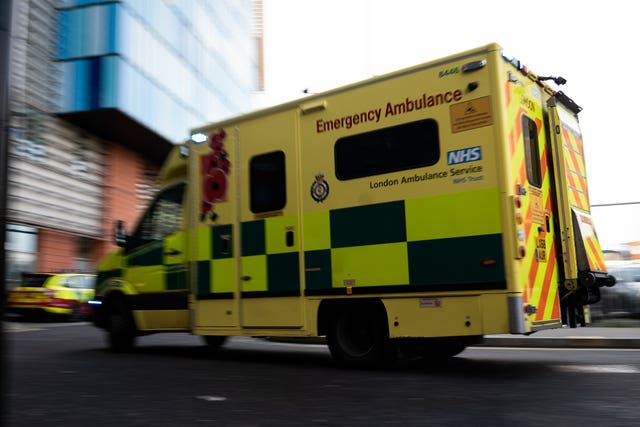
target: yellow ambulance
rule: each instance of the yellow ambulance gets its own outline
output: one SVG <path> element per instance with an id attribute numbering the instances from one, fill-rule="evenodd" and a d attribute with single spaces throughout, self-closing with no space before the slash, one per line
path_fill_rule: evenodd
<path id="1" fill-rule="evenodd" d="M 174 148 L 160 174 L 161 191 L 128 235 L 120 222 L 116 235 L 121 248 L 100 262 L 94 323 L 107 331 L 113 349 L 130 349 L 136 336 L 163 331 L 187 331 L 201 336 L 214 347 L 230 336 L 326 337 L 332 355 L 341 365 L 373 367 L 391 363 L 401 347 L 431 358 L 455 355 L 487 334 L 525 334 L 548 328 L 588 323 L 587 305 L 599 301 L 599 288 L 615 283 L 606 271 L 590 212 L 582 134 L 578 122 L 579 105 L 547 83 L 550 78 L 561 85 L 563 78 L 538 76 L 495 43 L 260 111 L 194 129 L 191 140 Z"/>

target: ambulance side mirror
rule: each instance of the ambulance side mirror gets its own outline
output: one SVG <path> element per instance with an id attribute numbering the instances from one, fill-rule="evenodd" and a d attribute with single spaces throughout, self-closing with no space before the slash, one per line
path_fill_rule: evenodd
<path id="1" fill-rule="evenodd" d="M 125 230 L 124 221 L 120 220 L 116 220 L 114 228 L 114 235 L 115 243 L 120 247 L 126 247 L 127 243 L 128 237 Z"/>

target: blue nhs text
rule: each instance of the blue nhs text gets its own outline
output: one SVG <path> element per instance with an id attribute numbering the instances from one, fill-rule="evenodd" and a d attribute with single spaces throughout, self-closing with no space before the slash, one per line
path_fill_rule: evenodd
<path id="1" fill-rule="evenodd" d="M 476 146 L 447 152 L 447 161 L 448 165 L 458 164 L 463 163 L 481 160 L 482 159 L 481 146 Z"/>

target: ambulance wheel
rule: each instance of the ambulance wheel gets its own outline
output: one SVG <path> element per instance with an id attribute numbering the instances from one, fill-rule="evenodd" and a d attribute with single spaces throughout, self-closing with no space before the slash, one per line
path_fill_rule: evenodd
<path id="1" fill-rule="evenodd" d="M 226 336 L 202 336 L 204 342 L 208 347 L 210 349 L 217 349 L 219 348 L 226 342 L 227 338 Z"/>
<path id="2" fill-rule="evenodd" d="M 354 305 L 340 310 L 333 316 L 327 336 L 327 342 L 332 356 L 338 364 L 345 367 L 371 369 L 382 368 L 390 366 L 398 353 L 395 345 L 389 338 L 385 315 L 371 307 Z"/>
<path id="3" fill-rule="evenodd" d="M 126 352 L 132 350 L 135 342 L 136 332 L 132 314 L 128 308 L 122 303 L 118 303 L 113 306 L 109 312 L 107 333 L 109 346 L 112 351 L 119 352 Z"/>
<path id="4" fill-rule="evenodd" d="M 70 314 L 68 316 L 68 320 L 71 322 L 75 322 L 83 320 L 81 313 L 81 309 L 80 304 L 76 302 L 72 307 L 71 310 Z"/>
<path id="5" fill-rule="evenodd" d="M 445 337 L 441 338 L 427 338 L 421 341 L 421 353 L 424 359 L 431 360 L 447 359 L 448 358 L 453 357 L 465 350 L 467 346 L 467 342 L 463 338 L 455 337 Z"/>

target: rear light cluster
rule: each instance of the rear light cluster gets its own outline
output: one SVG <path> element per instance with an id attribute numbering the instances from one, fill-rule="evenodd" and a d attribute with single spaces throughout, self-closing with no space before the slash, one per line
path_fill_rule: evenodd
<path id="1" fill-rule="evenodd" d="M 524 226 L 524 218 L 522 210 L 522 202 L 521 195 L 519 194 L 514 197 L 514 205 L 516 228 L 516 239 L 517 249 L 516 258 L 524 258 L 526 254 L 526 238 Z"/>

